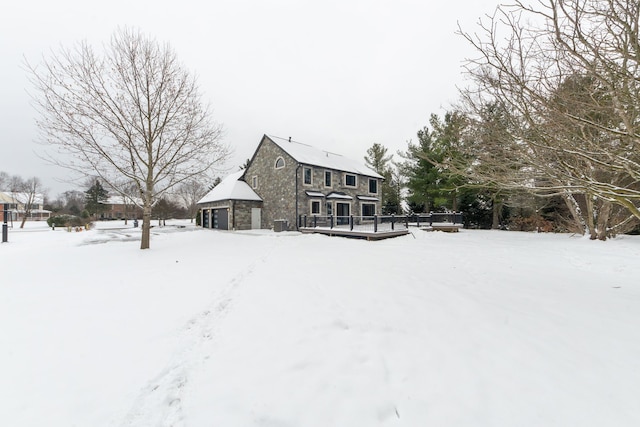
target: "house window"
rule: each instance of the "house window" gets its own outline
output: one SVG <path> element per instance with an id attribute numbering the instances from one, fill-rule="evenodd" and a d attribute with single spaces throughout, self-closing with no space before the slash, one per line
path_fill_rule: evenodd
<path id="1" fill-rule="evenodd" d="M 363 203 L 361 206 L 362 214 L 363 218 L 365 216 L 373 216 L 376 214 L 375 209 L 376 205 L 372 203 Z"/>
<path id="2" fill-rule="evenodd" d="M 252 188 L 257 189 L 258 185 L 258 178 L 257 176 L 253 176 L 252 179 Z"/>
<path id="3" fill-rule="evenodd" d="M 319 200 L 312 200 L 311 203 L 311 214 L 314 215 L 319 215 L 320 213 L 320 207 L 321 205 Z"/>
<path id="4" fill-rule="evenodd" d="M 312 185 L 312 168 L 308 167 L 304 167 L 303 170 L 303 181 L 304 185 Z"/>
<path id="5" fill-rule="evenodd" d="M 324 186 L 327 187 L 331 187 L 332 185 L 332 172 L 330 171 L 325 171 L 325 181 Z"/>
<path id="6" fill-rule="evenodd" d="M 333 206 L 331 201 L 327 201 L 326 204 L 326 213 L 328 216 L 333 215 Z"/>
<path id="7" fill-rule="evenodd" d="M 369 179 L 369 193 L 372 194 L 376 194 L 378 193 L 377 188 L 377 180 L 375 179 Z"/>
<path id="8" fill-rule="evenodd" d="M 278 157 L 275 163 L 275 169 L 280 169 L 285 167 L 285 162 L 283 158 L 282 157 Z"/>
<path id="9" fill-rule="evenodd" d="M 350 187 L 356 187 L 357 185 L 357 180 L 356 175 L 350 174 L 345 174 L 344 176 L 344 180 L 345 186 Z"/>

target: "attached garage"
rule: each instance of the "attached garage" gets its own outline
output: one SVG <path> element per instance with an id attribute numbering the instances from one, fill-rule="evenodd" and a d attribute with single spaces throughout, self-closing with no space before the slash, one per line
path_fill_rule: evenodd
<path id="1" fill-rule="evenodd" d="M 261 228 L 260 220 L 262 205 L 262 199 L 251 189 L 247 183 L 241 180 L 243 171 L 228 176 L 198 202 L 201 218 L 201 224 L 203 228 L 226 230 L 243 230 L 255 228 Z"/>

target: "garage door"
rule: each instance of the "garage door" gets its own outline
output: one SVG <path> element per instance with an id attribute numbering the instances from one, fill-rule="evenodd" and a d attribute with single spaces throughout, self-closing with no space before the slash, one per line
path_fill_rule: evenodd
<path id="1" fill-rule="evenodd" d="M 212 223 L 213 227 L 212 228 L 224 230 L 228 230 L 228 207 L 223 209 L 212 209 Z"/>

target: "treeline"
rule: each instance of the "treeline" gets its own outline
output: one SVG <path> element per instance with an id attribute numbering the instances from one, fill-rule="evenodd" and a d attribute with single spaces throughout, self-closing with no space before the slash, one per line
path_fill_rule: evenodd
<path id="1" fill-rule="evenodd" d="M 540 2 L 533 6 L 500 6 L 480 24 L 476 33 L 459 32 L 475 49 L 478 56 L 465 62 L 470 86 L 461 90 L 459 103 L 442 117 L 432 116 L 427 127 L 418 132 L 417 142 L 410 142 L 396 169 L 406 177 L 407 199 L 410 210 L 463 210 L 468 226 L 488 228 L 507 227 L 511 229 L 576 232 L 602 240 L 620 233 L 637 232 L 640 219 L 640 59 L 639 30 L 640 3 L 620 0 L 606 2 Z"/>

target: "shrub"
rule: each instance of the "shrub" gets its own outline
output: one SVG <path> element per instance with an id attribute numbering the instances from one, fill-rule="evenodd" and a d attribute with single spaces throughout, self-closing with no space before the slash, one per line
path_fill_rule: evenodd
<path id="1" fill-rule="evenodd" d="M 51 227 L 66 227 L 70 226 L 74 227 L 83 226 L 85 225 L 86 221 L 76 216 L 70 215 L 60 215 L 58 216 L 54 216 L 47 219 L 47 224 Z"/>

